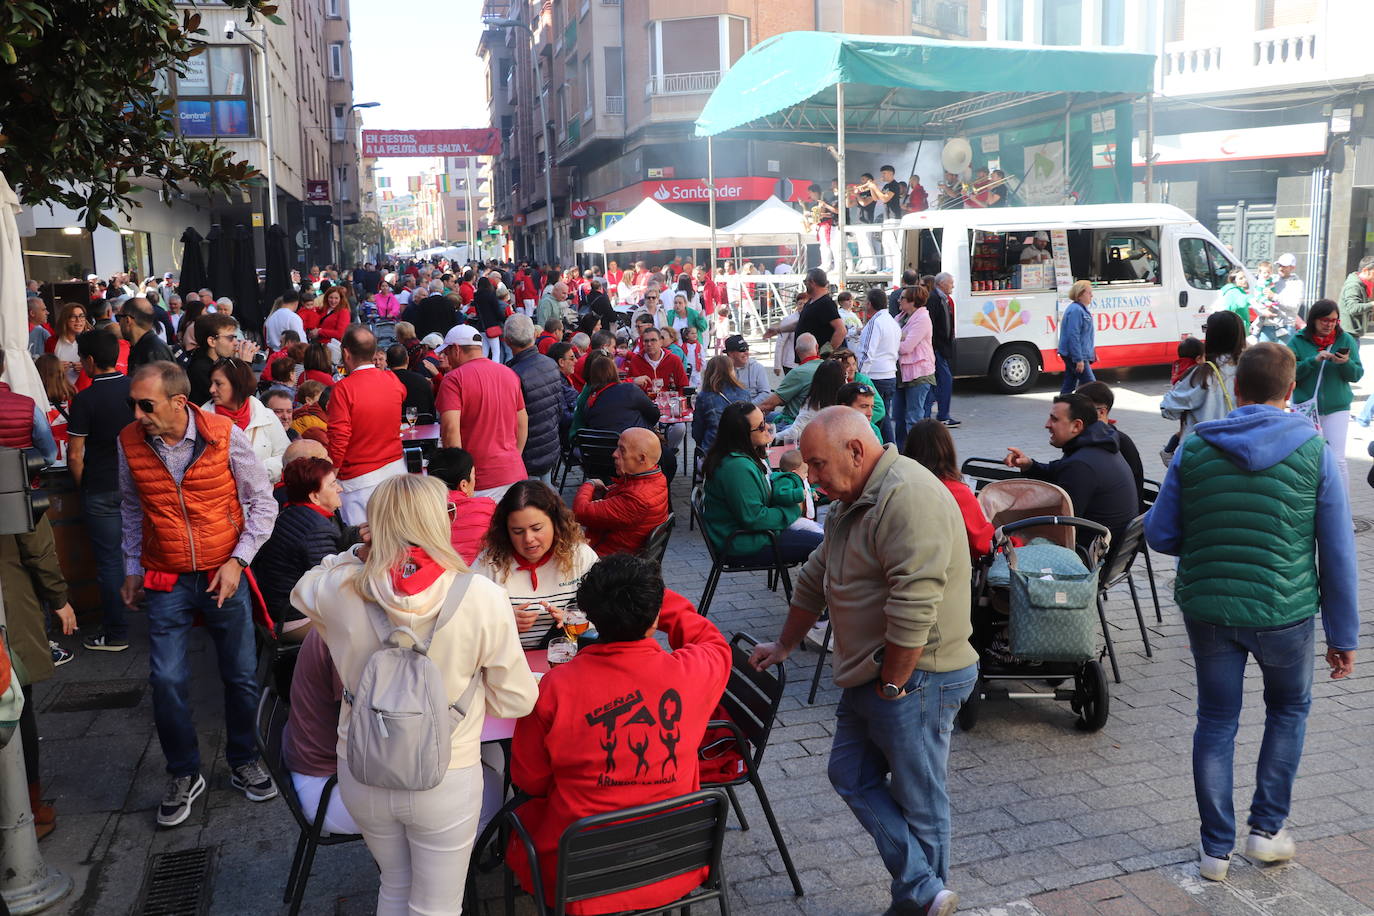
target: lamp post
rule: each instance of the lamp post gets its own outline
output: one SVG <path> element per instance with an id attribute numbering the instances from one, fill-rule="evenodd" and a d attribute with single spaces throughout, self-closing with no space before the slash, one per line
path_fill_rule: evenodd
<path id="1" fill-rule="evenodd" d="M 546 257 L 551 265 L 558 266 L 559 254 L 553 226 L 554 208 L 551 174 L 553 166 L 553 157 L 552 134 L 547 115 L 545 94 L 538 92 L 541 124 L 541 134 L 544 140 L 546 152 L 544 179 L 546 199 L 547 234 L 546 239 Z M 526 29 L 531 36 L 531 52 L 533 55 L 533 40 L 535 32 L 533 24 L 514 19 L 504 19 L 496 18 L 483 20 L 487 27 L 500 29 L 518 27 Z"/>
<path id="2" fill-rule="evenodd" d="M 236 31 L 257 50 L 260 89 L 264 116 L 263 137 L 266 150 L 266 165 L 268 225 L 276 224 L 278 220 L 275 177 L 276 173 L 272 134 L 272 106 L 268 79 L 266 37 L 265 27 L 258 30 L 263 40 L 253 37 L 249 29 L 235 28 L 231 21 L 227 34 L 230 38 Z"/>
<path id="3" fill-rule="evenodd" d="M 330 182 L 335 188 L 334 198 L 336 215 L 335 219 L 338 235 L 338 259 L 342 267 L 344 242 L 344 231 L 341 187 L 337 187 L 334 182 Z M 345 119 L 343 136 L 338 138 L 336 142 L 346 142 L 352 135 L 353 112 L 359 109 L 367 109 L 379 107 L 381 103 L 377 102 L 352 103 L 348 109 Z M 333 167 L 333 142 L 331 142 L 331 167 Z M 338 176 L 331 176 L 332 180 Z"/>

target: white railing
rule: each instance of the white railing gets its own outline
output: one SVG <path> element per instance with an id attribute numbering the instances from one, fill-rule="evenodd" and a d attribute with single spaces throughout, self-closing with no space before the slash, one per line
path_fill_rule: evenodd
<path id="1" fill-rule="evenodd" d="M 605 97 L 604 111 L 608 115 L 620 116 L 624 114 L 624 96 L 611 96 L 609 95 Z"/>
<path id="2" fill-rule="evenodd" d="M 650 77 L 646 86 L 646 96 L 705 93 L 713 90 L 719 82 L 721 74 L 719 70 L 686 73 L 666 74 L 655 74 Z"/>
<path id="3" fill-rule="evenodd" d="M 1367 67 L 1349 54 L 1333 53 L 1325 35 L 1319 29 L 1309 25 L 1303 27 L 1265 30 L 1242 33 L 1234 37 L 1194 42 L 1171 42 L 1165 45 L 1161 63 L 1161 89 L 1166 94 L 1212 93 L 1349 78 L 1367 72 Z"/>

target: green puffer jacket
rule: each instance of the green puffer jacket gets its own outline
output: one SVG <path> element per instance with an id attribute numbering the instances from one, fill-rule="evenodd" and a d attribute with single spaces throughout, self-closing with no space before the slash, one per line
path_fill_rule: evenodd
<path id="1" fill-rule="evenodd" d="M 793 473 L 773 473 L 766 481 L 761 463 L 741 452 L 734 452 L 724 458 L 704 485 L 704 526 L 706 535 L 717 549 L 724 549 L 727 538 L 734 531 L 759 532 L 741 535 L 729 545 L 730 555 L 744 555 L 764 549 L 770 544 L 765 532 L 784 530 L 799 517 L 804 494 L 800 477 Z"/>
<path id="2" fill-rule="evenodd" d="M 1321 387 L 1318 393 L 1318 411 L 1324 415 L 1348 410 L 1353 400 L 1352 384 L 1362 378 L 1363 370 L 1359 354 L 1359 340 L 1343 330 L 1331 346 L 1332 352 L 1349 347 L 1349 361 L 1343 365 L 1331 361 L 1321 372 L 1322 361 L 1317 359 L 1319 349 L 1306 330 L 1290 336 L 1288 343 L 1296 358 L 1296 386 L 1290 402 L 1297 404 L 1312 398 L 1319 371 L 1321 375 Z"/>
<path id="3" fill-rule="evenodd" d="M 1247 471 L 1231 461 L 1225 453 L 1195 434 L 1186 439 L 1177 469 L 1183 496 L 1192 510 L 1183 514 L 1183 541 L 1189 548 L 1180 556 L 1175 586 L 1175 600 L 1186 616 L 1219 626 L 1256 627 L 1282 626 L 1311 616 L 1320 603 L 1317 567 L 1313 548 L 1316 526 L 1317 488 L 1320 480 L 1324 440 L 1315 434 L 1277 465 L 1259 472 Z"/>

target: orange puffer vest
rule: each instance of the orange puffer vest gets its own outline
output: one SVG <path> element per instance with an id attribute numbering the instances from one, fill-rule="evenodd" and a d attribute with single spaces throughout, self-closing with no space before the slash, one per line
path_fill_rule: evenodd
<path id="1" fill-rule="evenodd" d="M 120 431 L 120 439 L 144 511 L 142 563 L 146 569 L 175 573 L 214 570 L 228 561 L 243 529 L 244 517 L 229 463 L 229 442 L 233 421 L 188 405 L 197 428 L 194 453 L 179 486 L 149 441 L 141 425 L 136 421 Z"/>

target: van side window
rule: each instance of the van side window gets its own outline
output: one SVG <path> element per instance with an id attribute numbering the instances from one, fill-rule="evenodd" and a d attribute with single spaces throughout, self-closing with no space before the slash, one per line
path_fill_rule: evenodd
<path id="1" fill-rule="evenodd" d="M 1209 290 L 1217 290 L 1225 285 L 1227 275 L 1232 268 L 1231 262 L 1217 247 L 1205 239 L 1197 238 L 1181 238 L 1179 244 L 1180 256 L 1185 277 L 1189 285 L 1196 289 Z"/>

